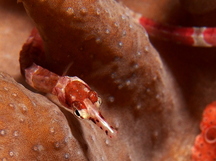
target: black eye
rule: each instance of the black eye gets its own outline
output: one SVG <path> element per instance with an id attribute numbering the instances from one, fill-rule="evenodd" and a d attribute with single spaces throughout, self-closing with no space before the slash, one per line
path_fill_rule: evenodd
<path id="1" fill-rule="evenodd" d="M 76 111 L 75 109 L 74 113 L 78 118 L 82 119 L 82 117 L 77 109 Z"/>
<path id="2" fill-rule="evenodd" d="M 78 110 L 75 110 L 75 114 L 79 117 L 80 117 L 80 114 Z"/>

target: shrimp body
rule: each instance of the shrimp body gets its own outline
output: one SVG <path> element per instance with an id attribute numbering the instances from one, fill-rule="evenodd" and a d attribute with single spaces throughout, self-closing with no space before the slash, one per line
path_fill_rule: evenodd
<path id="1" fill-rule="evenodd" d="M 107 135 L 111 136 L 115 133 L 111 126 L 105 121 L 99 110 L 100 104 L 101 104 L 101 100 L 97 93 L 90 88 L 84 81 L 77 77 L 61 76 L 58 75 L 33 63 L 32 65 L 25 70 L 25 74 L 26 82 L 31 86 L 37 90 L 46 93 L 50 93 L 57 96 L 60 103 L 69 111 L 79 118 L 82 119 L 86 119 L 90 120 L 96 124 L 105 131 Z"/>

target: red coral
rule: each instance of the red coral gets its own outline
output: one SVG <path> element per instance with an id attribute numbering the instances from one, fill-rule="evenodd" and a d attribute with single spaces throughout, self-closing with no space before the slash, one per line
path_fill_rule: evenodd
<path id="1" fill-rule="evenodd" d="M 211 161 L 216 160 L 216 116 L 215 118 L 216 112 L 216 102 L 213 102 L 207 106 L 203 113 L 203 117 L 202 121 L 200 125 L 201 130 L 201 134 L 198 135 L 195 141 L 194 147 L 192 151 L 192 160 L 195 161 Z"/>

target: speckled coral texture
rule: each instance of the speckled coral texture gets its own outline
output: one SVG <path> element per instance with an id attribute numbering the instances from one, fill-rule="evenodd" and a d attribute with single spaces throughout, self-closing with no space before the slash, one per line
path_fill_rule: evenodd
<path id="1" fill-rule="evenodd" d="M 190 160 L 193 143 L 199 129 L 198 125 L 201 117 L 201 112 L 205 105 L 215 99 L 215 91 L 216 87 L 214 81 L 215 53 L 214 49 L 195 49 L 152 39 L 150 43 L 144 29 L 131 18 L 127 9 L 115 1 L 85 0 L 81 1 L 43 0 L 22 0 L 28 13 L 32 18 L 39 30 L 45 43 L 46 59 L 41 64 L 52 71 L 60 74 L 64 71 L 68 64 L 72 64 L 68 74 L 78 76 L 88 83 L 91 87 L 97 91 L 103 100 L 101 111 L 106 119 L 118 132 L 115 138 L 110 139 L 96 126 L 92 122 L 76 120 L 70 113 L 64 112 L 72 132 L 79 144 L 73 144 L 70 148 L 65 150 L 72 152 L 75 145 L 75 150 L 68 160 L 76 160 L 77 156 L 81 159 L 86 158 L 94 161 L 109 160 L 130 161 L 150 160 L 154 161 L 163 160 Z M 126 1 L 121 1 L 132 9 L 149 17 L 168 22 L 180 23 L 186 13 L 177 1 L 172 1 L 172 3 L 168 0 L 161 2 L 161 11 L 152 1 L 140 2 L 136 0 L 133 4 Z M 20 40 L 11 53 L 16 55 L 24 42 L 32 25 L 20 7 L 18 14 L 0 9 L 13 17 L 20 13 L 24 17 L 15 20 L 24 21 L 28 24 L 26 30 L 22 30 L 25 34 L 25 38 L 17 36 Z M 19 77 L 18 62 L 13 58 L 9 58 L 16 66 L 16 71 L 4 66 L 0 69 Z M 11 157 L 10 154 L 15 154 L 15 150 L 10 149 L 6 157 Z M 149 12 L 143 12 L 140 4 L 145 5 Z M 4 6 L 15 6 L 12 0 L 7 5 L 0 0 Z M 35 150 L 43 150 L 44 145 L 35 147 Z M 12 27 L 13 22 L 11 21 L 6 29 Z M 47 125 L 47 134 L 50 133 L 50 126 Z M 12 34 L 18 31 L 15 27 L 13 32 L 8 32 Z M 10 43 L 16 41 L 12 36 Z M 55 154 L 50 151 L 51 156 L 55 158 Z M 70 152 L 64 152 L 63 157 Z M 36 95 L 35 99 L 42 96 Z M 5 43 L 1 41 L 1 47 Z M 159 53 L 155 49 L 152 44 L 156 47 Z M 32 153 L 36 152 L 33 147 Z M 76 148 L 82 150 L 77 152 Z"/>
<path id="2" fill-rule="evenodd" d="M 74 136 L 72 134 L 69 126 L 65 117 L 58 107 L 44 97 L 33 93 L 24 88 L 23 86 L 15 82 L 12 77 L 6 74 L 1 72 L 0 75 L 0 144 L 0 156 L 1 160 L 45 160 L 49 161 L 58 160 L 72 160 L 72 158 L 75 160 L 86 160 L 78 143 Z"/>
<path id="3" fill-rule="evenodd" d="M 76 75 L 82 78 L 100 94 L 103 101 L 102 112 L 107 120 L 117 131 L 117 136 L 109 140 L 100 130 L 100 129 L 85 121 L 81 122 L 83 129 L 83 137 L 88 145 L 88 149 L 87 154 L 91 160 L 119 160 L 141 160 L 178 159 L 179 156 L 189 157 L 192 138 L 194 129 L 191 124 L 186 124 L 188 117 L 181 99 L 181 95 L 177 93 L 178 88 L 171 76 L 170 72 L 162 61 L 159 55 L 149 42 L 148 37 L 144 29 L 130 16 L 130 12 L 118 3 L 114 1 L 104 1 L 96 0 L 90 1 L 84 0 L 79 2 L 75 1 L 23 1 L 24 5 L 29 15 L 34 21 L 44 41 L 45 51 L 45 60 L 39 63 L 43 64 L 46 60 L 45 67 L 55 72 L 59 73 L 65 69 L 67 65 L 72 64 L 68 71 L 68 75 Z M 186 139 L 182 136 L 189 135 Z M 60 62 L 63 65 L 57 67 Z"/>

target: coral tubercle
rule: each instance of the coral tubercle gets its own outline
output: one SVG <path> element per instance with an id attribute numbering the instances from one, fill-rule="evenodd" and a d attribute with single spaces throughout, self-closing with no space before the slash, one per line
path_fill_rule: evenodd
<path id="1" fill-rule="evenodd" d="M 200 125 L 201 133 L 196 137 L 194 146 L 192 150 L 192 160 L 195 161 L 211 161 L 216 160 L 216 116 L 215 118 L 216 112 L 216 102 L 213 102 L 207 106 L 203 113 L 203 116 L 202 121 Z"/>

